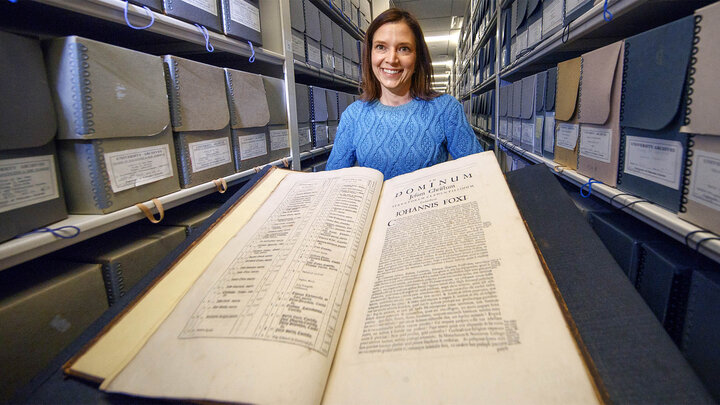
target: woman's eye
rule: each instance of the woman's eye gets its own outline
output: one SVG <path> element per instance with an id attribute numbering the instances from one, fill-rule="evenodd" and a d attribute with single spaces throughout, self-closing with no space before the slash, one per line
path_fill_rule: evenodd
<path id="1" fill-rule="evenodd" d="M 410 52 L 410 48 L 408 47 L 402 47 L 401 46 L 400 51 L 405 52 Z"/>
<path id="2" fill-rule="evenodd" d="M 383 50 L 384 48 L 384 46 L 379 44 L 375 46 L 375 49 L 379 50 Z"/>

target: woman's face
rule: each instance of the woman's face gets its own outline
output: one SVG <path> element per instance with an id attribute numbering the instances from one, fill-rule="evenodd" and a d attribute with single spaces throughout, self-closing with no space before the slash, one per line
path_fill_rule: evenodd
<path id="1" fill-rule="evenodd" d="M 415 70 L 416 56 L 416 43 L 410 27 L 404 22 L 386 23 L 378 28 L 373 36 L 372 49 L 372 65 L 373 73 L 380 83 L 382 91 L 382 96 L 409 96 L 410 89 L 412 82 L 412 76 Z"/>

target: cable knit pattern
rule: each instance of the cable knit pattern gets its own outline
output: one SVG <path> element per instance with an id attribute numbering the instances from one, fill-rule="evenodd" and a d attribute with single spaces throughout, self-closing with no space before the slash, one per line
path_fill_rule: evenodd
<path id="1" fill-rule="evenodd" d="M 462 105 L 451 95 L 442 95 L 430 101 L 415 99 L 406 104 L 395 107 L 386 106 L 377 101 L 367 102 L 357 101 L 351 104 L 342 115 L 332 151 L 326 165 L 326 170 L 330 170 L 353 166 L 357 163 L 361 166 L 374 168 L 382 172 L 386 179 L 446 161 L 450 155 L 456 158 L 483 151 L 465 117 Z"/>

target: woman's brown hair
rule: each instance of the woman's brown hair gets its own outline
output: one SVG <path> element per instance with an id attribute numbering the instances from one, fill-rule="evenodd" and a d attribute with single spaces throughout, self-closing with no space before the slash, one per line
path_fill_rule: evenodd
<path id="1" fill-rule="evenodd" d="M 405 22 L 413 33 L 416 45 L 416 65 L 411 81 L 410 95 L 414 98 L 429 100 L 441 95 L 431 89 L 431 80 L 433 72 L 430 54 L 418 21 L 407 11 L 396 8 L 390 8 L 376 17 L 367 29 L 362 51 L 362 81 L 361 86 L 362 92 L 360 99 L 364 101 L 371 101 L 379 99 L 381 95 L 381 86 L 372 69 L 372 43 L 375 32 L 383 25 L 388 23 Z"/>

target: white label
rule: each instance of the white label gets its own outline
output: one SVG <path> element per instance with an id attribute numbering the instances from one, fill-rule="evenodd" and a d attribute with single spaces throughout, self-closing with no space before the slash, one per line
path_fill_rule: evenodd
<path id="1" fill-rule="evenodd" d="M 626 151 L 624 172 L 662 185 L 671 188 L 678 190 L 679 188 L 683 154 L 683 147 L 679 141 L 660 140 L 641 137 L 628 136 L 626 139 Z"/>
<path id="2" fill-rule="evenodd" d="M 269 131 L 270 141 L 270 147 L 271 151 L 276 151 L 282 149 L 289 148 L 289 129 L 277 129 Z"/>
<path id="3" fill-rule="evenodd" d="M 538 19 L 538 20 L 534 22 L 529 26 L 528 31 L 528 46 L 533 46 L 540 42 L 542 35 L 542 19 Z"/>
<path id="4" fill-rule="evenodd" d="M 243 0 L 230 0 L 229 4 L 231 13 L 231 20 L 236 22 L 255 31 L 260 32 L 260 22 L 259 9 L 253 5 Z"/>
<path id="5" fill-rule="evenodd" d="M 185 3 L 200 9 L 216 16 L 218 15 L 217 4 L 217 0 L 180 0 Z"/>
<path id="6" fill-rule="evenodd" d="M 532 148 L 534 138 L 534 134 L 535 130 L 532 120 L 528 121 L 523 121 L 521 125 L 522 130 L 521 137 L 521 141 L 523 145 L 528 145 Z"/>
<path id="7" fill-rule="evenodd" d="M 54 160 L 54 155 L 44 155 L 31 157 L 0 160 L 0 213 L 54 199 L 59 198 Z"/>
<path id="8" fill-rule="evenodd" d="M 507 139 L 508 129 L 508 119 L 504 117 L 501 117 L 499 121 L 499 136 L 504 139 Z"/>
<path id="9" fill-rule="evenodd" d="M 334 60 L 332 53 L 328 52 L 323 52 L 323 67 L 328 68 L 334 68 Z"/>
<path id="10" fill-rule="evenodd" d="M 299 129 L 299 145 L 302 146 L 311 143 L 311 128 L 309 127 L 302 127 L 300 128 Z"/>
<path id="11" fill-rule="evenodd" d="M 232 162 L 230 142 L 228 138 L 220 138 L 190 143 L 188 145 L 192 170 L 195 173 Z"/>
<path id="12" fill-rule="evenodd" d="M 518 144 L 518 147 L 521 142 L 522 138 L 522 124 L 520 120 L 513 120 L 513 137 L 512 142 Z"/>
<path id="13" fill-rule="evenodd" d="M 265 133 L 260 133 L 256 134 L 239 136 L 238 139 L 240 147 L 240 153 L 241 161 L 267 155 L 267 145 Z"/>
<path id="14" fill-rule="evenodd" d="M 516 53 L 520 53 L 525 50 L 528 46 L 528 31 L 529 30 L 525 29 L 521 32 L 517 32 L 517 36 Z"/>
<path id="15" fill-rule="evenodd" d="M 584 157 L 590 158 L 596 160 L 606 163 L 610 163 L 611 159 L 611 152 L 612 138 L 613 134 L 611 129 L 607 129 L 587 126 L 588 125 L 581 125 L 580 130 L 581 135 L 580 139 L 579 154 Z"/>
<path id="16" fill-rule="evenodd" d="M 349 60 L 345 59 L 344 60 L 344 70 L 345 76 L 346 76 L 350 77 L 352 73 L 352 64 Z"/>
<path id="17" fill-rule="evenodd" d="M 543 0 L 543 13 L 542 34 L 545 35 L 553 29 L 562 24 L 563 14 L 563 4 L 562 0 Z"/>
<path id="18" fill-rule="evenodd" d="M 307 49 L 308 51 L 308 61 L 313 63 L 320 64 L 322 62 L 320 49 L 308 43 Z"/>
<path id="19" fill-rule="evenodd" d="M 559 123 L 557 133 L 557 146 L 561 147 L 565 149 L 574 150 L 577 144 L 579 133 L 579 125 L 575 124 L 563 123 Z"/>
<path id="20" fill-rule="evenodd" d="M 544 151 L 550 152 L 550 153 L 554 152 L 555 134 L 555 112 L 545 112 L 545 121 L 544 132 L 543 147 Z"/>
<path id="21" fill-rule="evenodd" d="M 304 58 L 305 56 L 305 43 L 303 38 L 300 38 L 293 35 L 292 38 L 292 50 L 295 54 L 300 56 Z"/>
<path id="22" fill-rule="evenodd" d="M 116 193 L 125 190 L 164 179 L 173 176 L 173 167 L 175 163 L 171 161 L 171 157 L 168 144 L 107 153 L 104 154 L 107 172 L 110 182 L 112 191 Z"/>
<path id="23" fill-rule="evenodd" d="M 353 64 L 351 66 L 352 77 L 356 79 L 359 77 L 359 70 L 357 65 Z"/>
<path id="24" fill-rule="evenodd" d="M 695 150 L 693 160 L 691 185 L 688 196 L 689 199 L 714 209 L 720 211 L 720 154 L 699 150 Z"/>
<path id="25" fill-rule="evenodd" d="M 589 0 L 566 0 L 565 3 L 565 14 L 569 14 L 570 13 L 582 5 L 582 4 L 587 2 Z"/>

